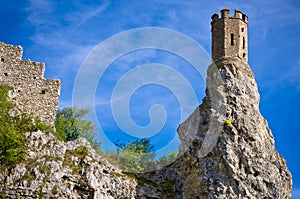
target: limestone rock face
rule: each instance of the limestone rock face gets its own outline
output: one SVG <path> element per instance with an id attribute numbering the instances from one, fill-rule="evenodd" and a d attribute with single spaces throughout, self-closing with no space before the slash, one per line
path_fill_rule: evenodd
<path id="1" fill-rule="evenodd" d="M 224 198 L 279 198 L 291 198 L 291 190 L 292 182 L 291 175 L 286 166 L 286 162 L 276 150 L 274 144 L 274 139 L 266 121 L 261 114 L 259 108 L 259 102 L 260 98 L 254 76 L 247 62 L 234 58 L 227 58 L 209 67 L 208 71 L 206 96 L 203 100 L 203 104 L 199 106 L 189 118 L 179 127 L 178 132 L 182 142 L 180 148 L 181 157 L 175 164 L 178 172 L 181 174 L 183 182 L 183 198 L 207 198 L 211 199 L 216 198 L 220 199 Z"/>
<path id="2" fill-rule="evenodd" d="M 25 198 L 95 198 L 99 199 L 128 198 L 133 198 L 136 194 L 135 188 L 137 184 L 136 180 L 125 175 L 118 169 L 110 164 L 92 149 L 90 145 L 85 139 L 81 138 L 70 142 L 64 143 L 57 140 L 51 133 L 47 134 L 40 132 L 27 133 L 28 147 L 28 160 L 24 163 L 19 164 L 10 170 L 4 170 L 4 173 L 0 173 L 0 193 L 3 192 L 6 198 L 14 198 L 18 197 Z"/>

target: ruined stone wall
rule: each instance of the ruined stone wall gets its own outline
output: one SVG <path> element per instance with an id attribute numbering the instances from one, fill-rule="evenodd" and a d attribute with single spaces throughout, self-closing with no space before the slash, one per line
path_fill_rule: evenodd
<path id="1" fill-rule="evenodd" d="M 58 98 L 60 94 L 60 88 L 61 84 L 59 80 L 49 79 L 44 78 L 44 73 L 45 67 L 44 63 L 37 62 L 33 62 L 29 60 L 22 60 L 22 55 L 23 49 L 19 46 L 14 46 L 0 42 L 0 84 L 8 85 L 12 87 L 10 94 L 10 96 L 15 103 L 17 108 L 21 111 L 31 114 L 40 118 L 44 123 L 52 125 L 54 124 L 55 117 L 58 104 Z"/>

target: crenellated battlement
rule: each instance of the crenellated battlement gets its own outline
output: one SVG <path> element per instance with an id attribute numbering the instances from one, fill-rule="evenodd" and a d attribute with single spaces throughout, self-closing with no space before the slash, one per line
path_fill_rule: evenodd
<path id="1" fill-rule="evenodd" d="M 29 60 L 22 60 L 22 56 L 23 50 L 21 46 L 15 46 L 7 44 L 0 42 L 0 84 L 8 85 L 12 87 L 10 94 L 10 96 L 16 105 L 19 110 L 27 113 L 32 114 L 38 117 L 47 124 L 53 125 L 54 123 L 56 112 L 58 105 L 58 98 L 60 94 L 60 88 L 61 84 L 59 80 L 50 79 L 44 78 L 45 67 L 44 63 L 37 62 L 33 62 Z"/>
<path id="2" fill-rule="evenodd" d="M 226 8 L 221 10 L 221 16 L 220 18 L 218 13 L 213 14 L 211 18 L 212 20 L 211 22 L 212 24 L 220 20 L 220 19 L 229 18 L 242 20 L 243 22 L 248 23 L 248 16 L 243 13 L 239 10 L 234 10 L 234 16 L 230 16 L 230 9 L 228 8 Z"/>

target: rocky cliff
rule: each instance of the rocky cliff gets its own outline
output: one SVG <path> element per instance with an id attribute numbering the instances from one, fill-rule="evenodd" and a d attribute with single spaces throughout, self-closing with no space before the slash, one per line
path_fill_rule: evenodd
<path id="1" fill-rule="evenodd" d="M 241 60 L 237 58 L 224 58 L 215 65 L 211 65 L 208 70 L 206 96 L 203 102 L 187 120 L 179 127 L 178 132 L 182 142 L 181 147 L 181 157 L 175 164 L 178 172 L 182 175 L 184 198 L 205 198 L 209 199 L 218 198 L 266 198 L 291 198 L 291 192 L 292 182 L 291 175 L 282 156 L 275 149 L 273 136 L 267 122 L 260 113 L 259 106 L 259 102 L 260 98 L 254 76 L 247 62 Z"/>
<path id="2" fill-rule="evenodd" d="M 27 133 L 26 135 L 28 142 L 28 156 L 26 162 L 22 163 L 11 169 L 2 168 L 0 175 L 0 193 L 3 193 L 4 198 L 97 198 L 101 199 L 118 198 L 133 198 L 136 194 L 136 187 L 137 183 L 135 179 L 125 175 L 118 169 L 110 164 L 92 149 L 90 145 L 86 140 L 82 138 L 65 143 L 57 140 L 51 133 L 47 134 L 40 132 Z"/>

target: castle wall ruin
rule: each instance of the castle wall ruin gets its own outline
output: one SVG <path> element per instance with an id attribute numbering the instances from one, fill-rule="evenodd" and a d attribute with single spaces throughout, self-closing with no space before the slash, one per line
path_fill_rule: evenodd
<path id="1" fill-rule="evenodd" d="M 45 124 L 54 125 L 55 118 L 56 112 L 58 105 L 58 98 L 60 94 L 60 89 L 61 85 L 60 80 L 50 79 L 44 78 L 45 67 L 44 63 L 29 61 L 31 60 L 22 60 L 22 56 L 23 50 L 21 46 L 15 46 L 7 44 L 0 42 L 0 84 L 8 85 L 12 87 L 12 89 L 9 94 L 11 98 L 15 104 L 17 109 L 23 112 L 39 117 Z"/>

